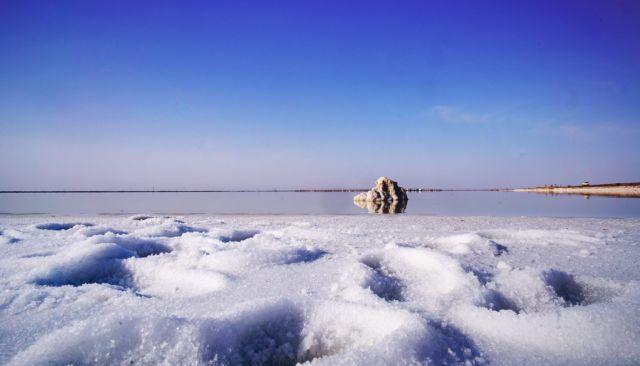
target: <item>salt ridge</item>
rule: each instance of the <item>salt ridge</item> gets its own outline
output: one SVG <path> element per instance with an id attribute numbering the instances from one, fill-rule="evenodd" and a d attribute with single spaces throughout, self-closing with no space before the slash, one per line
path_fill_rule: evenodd
<path id="1" fill-rule="evenodd" d="M 372 365 L 387 364 L 534 365 L 634 365 L 640 357 L 640 288 L 636 262 L 640 259 L 640 220 L 398 216 L 193 216 L 169 217 L 143 215 L 86 217 L 0 216 L 0 363 L 15 365 L 63 364 L 145 364 L 188 365 L 277 364 Z"/>

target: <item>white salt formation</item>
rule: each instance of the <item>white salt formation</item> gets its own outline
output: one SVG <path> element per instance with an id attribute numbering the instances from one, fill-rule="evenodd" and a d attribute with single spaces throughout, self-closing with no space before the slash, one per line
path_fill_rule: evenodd
<path id="1" fill-rule="evenodd" d="M 182 217 L 122 216 L 70 217 L 0 215 L 0 364 L 17 365 L 212 365 L 292 365 L 299 363 L 323 365 L 637 365 L 640 358 L 640 244 L 640 220 L 401 216 L 186 216 Z"/>
<path id="2" fill-rule="evenodd" d="M 392 202 L 406 202 L 408 198 L 405 188 L 400 187 L 396 182 L 386 177 L 380 177 L 376 182 L 375 186 L 370 191 L 361 193 L 354 197 L 354 202 L 374 202 L 378 203 L 385 202 L 389 203 Z"/>

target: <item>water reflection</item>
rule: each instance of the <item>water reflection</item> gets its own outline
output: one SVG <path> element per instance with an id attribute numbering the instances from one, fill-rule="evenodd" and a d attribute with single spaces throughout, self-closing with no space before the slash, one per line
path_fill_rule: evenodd
<path id="1" fill-rule="evenodd" d="M 621 198 L 640 198 L 640 194 L 635 192 L 621 193 L 613 193 L 591 192 L 587 193 L 583 192 L 549 192 L 545 191 L 541 192 L 537 191 L 523 191 L 524 193 L 528 193 L 538 195 L 557 197 L 558 196 L 581 196 L 584 198 L 588 199 L 593 196 L 596 197 Z"/>
<path id="2" fill-rule="evenodd" d="M 361 208 L 366 208 L 370 213 L 387 214 L 393 214 L 404 213 L 407 206 L 407 201 L 402 201 L 382 202 L 358 201 L 354 201 L 354 203 Z"/>
<path id="3" fill-rule="evenodd" d="M 224 214 L 362 214 L 367 212 L 366 203 L 363 209 L 353 204 L 353 192 L 245 192 L 195 193 L 80 193 L 22 194 L 0 193 L 0 217 L 4 214 L 44 213 L 62 215 L 103 214 L 132 214 L 142 213 L 164 215 L 189 214 L 198 213 L 215 215 Z M 390 203 L 387 209 L 382 205 L 378 208 L 374 204 L 369 211 L 410 214 L 452 216 L 526 216 L 549 217 L 615 217 L 640 218 L 640 198 L 619 198 L 591 195 L 586 199 L 579 195 L 552 195 L 486 191 L 477 192 L 467 191 L 449 192 L 410 192 L 411 205 L 392 208 Z"/>

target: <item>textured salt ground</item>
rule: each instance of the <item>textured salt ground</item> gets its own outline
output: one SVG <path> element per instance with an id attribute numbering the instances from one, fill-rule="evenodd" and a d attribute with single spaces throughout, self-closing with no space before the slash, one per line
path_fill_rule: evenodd
<path id="1" fill-rule="evenodd" d="M 496 365 L 635 365 L 640 357 L 640 290 L 637 264 L 640 259 L 640 220 L 398 216 L 189 216 L 171 217 L 142 215 L 86 217 L 0 216 L 0 364 L 27 365 L 52 364 L 158 364 L 283 365 L 305 363 L 331 365 L 425 364 Z"/>

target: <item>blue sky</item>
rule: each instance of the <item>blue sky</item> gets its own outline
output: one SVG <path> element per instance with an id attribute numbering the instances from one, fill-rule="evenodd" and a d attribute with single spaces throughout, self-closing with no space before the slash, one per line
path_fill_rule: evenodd
<path id="1" fill-rule="evenodd" d="M 497 187 L 580 182 L 640 181 L 640 3 L 636 1 L 443 2 L 397 1 L 218 1 L 214 2 L 110 1 L 2 1 L 0 11 L 0 189 L 278 188 L 368 186 L 380 175 L 392 176 L 406 186 L 449 187 Z"/>

